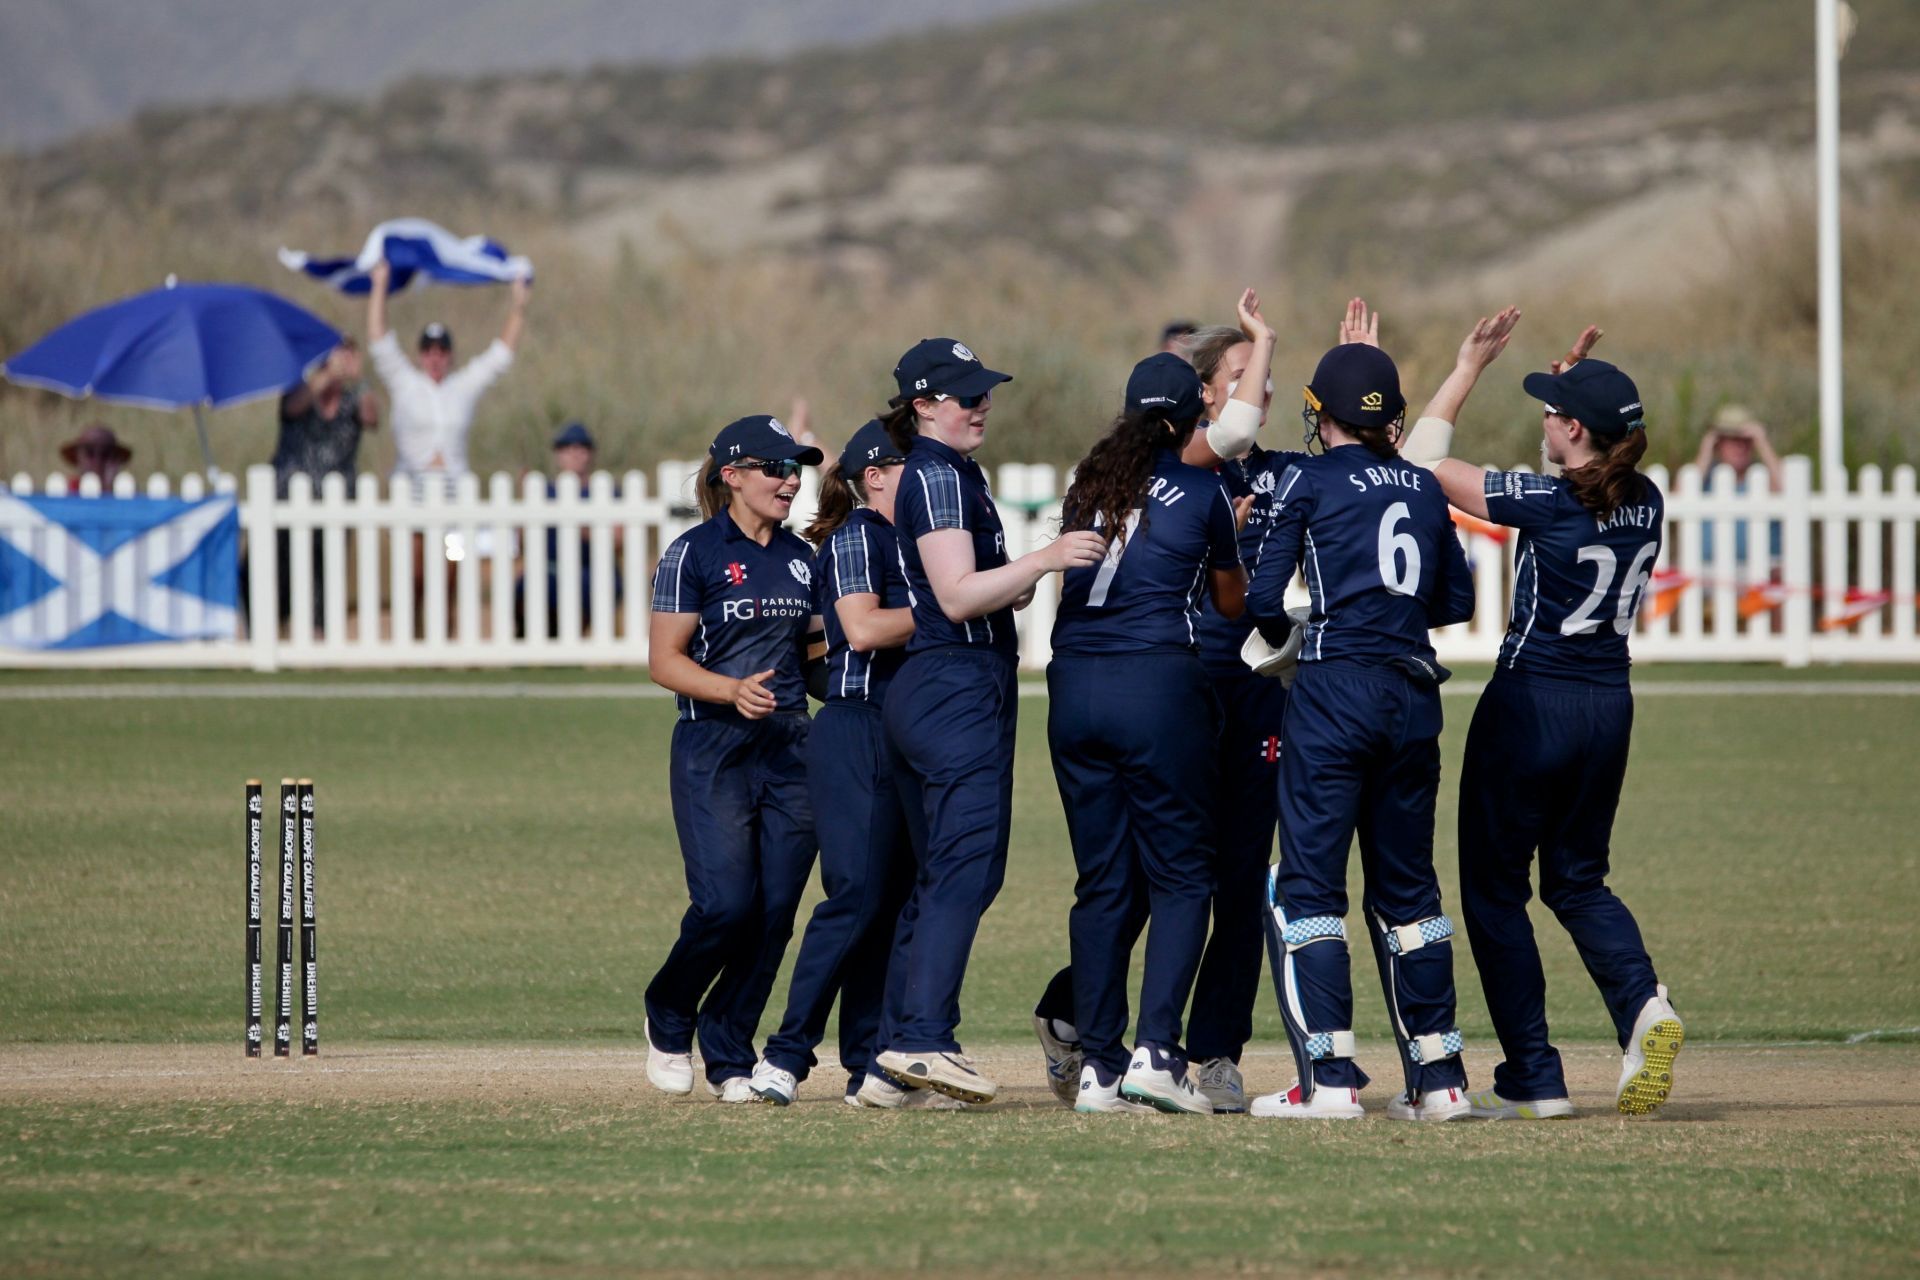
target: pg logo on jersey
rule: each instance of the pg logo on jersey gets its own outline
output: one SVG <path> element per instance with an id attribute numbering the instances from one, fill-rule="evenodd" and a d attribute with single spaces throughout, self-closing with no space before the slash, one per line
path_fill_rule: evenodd
<path id="1" fill-rule="evenodd" d="M 742 585 L 746 580 L 747 575 L 745 565 L 738 562 L 731 562 L 725 566 L 724 574 L 728 583 L 732 585 Z"/>

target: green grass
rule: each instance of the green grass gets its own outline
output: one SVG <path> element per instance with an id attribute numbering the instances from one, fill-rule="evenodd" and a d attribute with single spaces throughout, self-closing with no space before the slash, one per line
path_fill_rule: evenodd
<path id="1" fill-rule="evenodd" d="M 633 1270 L 1086 1272 L 1196 1270 L 1608 1275 L 1639 1266 L 1720 1274 L 1899 1274 L 1920 1264 L 1913 1219 L 1920 1146 L 1898 1100 L 1793 1125 L 1763 1122 L 1820 1090 L 1820 1077 L 1774 1078 L 1762 1072 L 1675 1123 L 1286 1130 L 1245 1121 L 1094 1124 L 1022 1105 L 968 1116 L 862 1117 L 833 1104 L 784 1112 L 657 1103 L 639 1083 L 597 1093 L 352 1098 L 285 1083 L 286 1101 L 137 1093 L 47 1098 L 0 1085 L 0 1274 L 592 1275 Z M 240 782 L 309 773 L 319 784 L 323 1044 L 636 1044 L 641 991 L 685 902 L 663 780 L 670 705 L 661 701 L 188 699 L 5 702 L 0 757 L 0 1051 L 42 1041 L 239 1044 Z M 1920 905 L 1920 793 L 1910 784 L 1915 701 L 1902 696 L 1644 697 L 1616 839 L 1616 887 L 1634 909 L 1706 1063 L 1749 1042 L 1828 1041 L 1816 1061 L 1911 1076 L 1911 1044 L 1843 1046 L 1848 1035 L 1920 1023 L 1920 950 L 1910 923 Z M 1044 700 L 1023 701 L 1014 846 L 1007 887 L 983 925 L 965 998 L 965 1040 L 1019 1044 L 1038 988 L 1063 957 L 1072 868 L 1044 748 Z M 1605 1041 L 1606 1017 L 1562 932 L 1541 916 L 1556 1041 Z M 1438 849 L 1450 901 L 1454 781 L 1471 699 L 1450 697 Z M 1492 1048 L 1483 1005 L 1463 946 L 1460 1023 L 1477 1053 Z M 1365 957 L 1356 960 L 1357 1030 L 1377 1040 L 1386 1026 Z M 1644 679 L 1780 678 L 1781 672 L 1654 668 Z M 1270 998 L 1261 997 L 1255 1040 L 1269 1052 L 1282 1042 Z M 1788 673 L 1788 678 L 1914 678 L 1891 671 Z M 4 683 L 66 684 L 94 677 L 52 672 Z M 838 1089 L 826 1071 L 807 1097 Z"/>

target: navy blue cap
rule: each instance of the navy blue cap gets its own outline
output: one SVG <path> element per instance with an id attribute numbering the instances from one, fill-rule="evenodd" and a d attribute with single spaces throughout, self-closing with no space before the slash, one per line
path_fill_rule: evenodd
<path id="1" fill-rule="evenodd" d="M 1626 374 L 1606 361 L 1590 358 L 1579 361 L 1558 374 L 1532 372 L 1522 380 L 1526 393 L 1581 423 L 1592 432 L 1615 438 L 1635 429 L 1644 429 L 1642 403 L 1636 386 Z"/>
<path id="2" fill-rule="evenodd" d="M 825 459 L 821 449 L 799 443 L 778 419 L 768 415 L 752 415 L 734 421 L 721 430 L 710 447 L 708 453 L 724 465 L 749 457 L 769 461 L 792 459 L 807 465 L 818 465 Z"/>
<path id="3" fill-rule="evenodd" d="M 1144 410 L 1177 423 L 1198 418 L 1204 411 L 1201 379 L 1190 363 L 1171 352 L 1159 352 L 1138 362 L 1129 377 L 1125 394 L 1125 409 L 1129 411 Z"/>
<path id="4" fill-rule="evenodd" d="M 553 438 L 551 447 L 556 449 L 573 446 L 582 446 L 592 450 L 596 447 L 594 439 L 586 427 L 578 421 L 570 421 L 563 426 Z"/>
<path id="5" fill-rule="evenodd" d="M 1012 380 L 1011 376 L 986 368 L 967 346 L 950 338 L 928 338 L 919 342 L 901 357 L 894 372 L 900 395 L 910 397 L 928 397 L 942 393 L 957 396 L 971 396 L 986 393 L 1000 383 Z"/>
<path id="6" fill-rule="evenodd" d="M 1386 427 L 1402 416 L 1406 408 L 1396 367 L 1391 357 L 1378 347 L 1361 343 L 1350 343 L 1334 347 L 1323 356 L 1304 392 L 1310 408 L 1324 411 L 1338 422 L 1361 427 Z"/>
<path id="7" fill-rule="evenodd" d="M 901 450 L 895 443 L 879 418 L 870 420 L 854 433 L 838 457 L 838 467 L 844 475 L 857 475 L 870 466 L 883 466 L 905 460 Z"/>
<path id="8" fill-rule="evenodd" d="M 423 349 L 433 345 L 452 350 L 452 341 L 450 330 L 440 321 L 429 322 L 422 330 L 418 342 L 418 347 Z"/>

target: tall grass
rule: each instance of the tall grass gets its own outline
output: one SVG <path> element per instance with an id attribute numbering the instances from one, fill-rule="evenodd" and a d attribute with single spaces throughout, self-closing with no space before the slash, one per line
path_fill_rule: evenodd
<path id="1" fill-rule="evenodd" d="M 1128 366 L 1153 346 L 1161 322 L 1175 313 L 1224 322 L 1240 280 L 1167 279 L 1070 269 L 1051 258 L 1004 247 L 950 257 L 914 276 L 757 256 L 648 265 L 631 253 L 606 260 L 576 252 L 556 225 L 530 215 L 454 207 L 429 211 L 454 228 L 483 225 L 533 256 L 540 271 L 520 360 L 482 404 L 471 447 L 478 470 L 542 468 L 553 427 L 570 417 L 585 420 L 601 440 L 601 464 L 616 469 L 695 455 L 723 422 L 749 411 L 784 413 L 795 395 L 809 398 L 820 433 L 841 440 L 891 395 L 893 360 L 917 338 L 942 334 L 962 339 L 1017 379 L 999 398 L 984 459 L 1072 462 L 1112 412 Z M 1479 460 L 1513 463 L 1535 456 L 1539 412 L 1516 386 L 1523 371 L 1542 366 L 1590 319 L 1609 330 L 1600 352 L 1635 374 L 1648 406 L 1655 462 L 1690 458 L 1703 420 L 1728 400 L 1753 406 L 1772 426 L 1782 451 L 1813 451 L 1816 439 L 1816 318 L 1812 220 L 1800 210 L 1735 245 L 1739 272 L 1629 311 L 1596 315 L 1574 297 L 1477 298 L 1485 310 L 1513 300 L 1528 308 L 1522 330 L 1470 407 L 1461 437 Z M 348 249 L 357 237 L 318 213 L 277 230 L 240 222 L 224 227 L 106 213 L 48 228 L 29 206 L 0 200 L 0 239 L 23 249 L 0 257 L 0 352 L 13 353 L 76 312 L 160 283 L 163 278 L 250 280 L 294 297 L 346 329 L 363 330 L 362 306 L 283 272 L 271 255 L 281 240 L 316 250 Z M 1897 199 L 1850 210 L 1846 231 L 1848 461 L 1911 462 L 1917 452 L 1907 421 L 1920 381 L 1909 352 L 1920 321 L 1920 271 Z M 1296 282 L 1266 308 L 1281 333 L 1269 441 L 1293 441 L 1297 390 L 1334 334 L 1341 303 L 1354 291 L 1386 310 L 1385 337 L 1414 405 L 1448 370 L 1456 341 L 1474 316 L 1435 308 L 1412 282 L 1370 278 Z M 9 385 L 0 388 L 0 474 L 58 470 L 57 445 L 91 420 L 106 421 L 134 448 L 133 471 L 179 474 L 199 466 L 190 417 L 86 403 Z M 462 355 L 477 352 L 499 327 L 506 301 L 501 290 L 428 290 L 396 298 L 392 318 L 405 343 L 431 317 L 452 325 Z M 269 456 L 276 428 L 271 400 L 212 415 L 216 457 L 230 471 Z M 392 448 L 379 436 L 363 450 L 363 465 L 384 471 Z"/>

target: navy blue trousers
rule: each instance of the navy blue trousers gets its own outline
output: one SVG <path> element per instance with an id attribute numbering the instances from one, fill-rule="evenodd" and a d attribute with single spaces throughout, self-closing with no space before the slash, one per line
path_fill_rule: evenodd
<path id="1" fill-rule="evenodd" d="M 1532 894 L 1530 870 L 1536 848 L 1540 856 L 1540 898 L 1571 935 L 1583 963 L 1602 994 L 1624 1047 L 1640 1008 L 1655 995 L 1656 976 L 1636 921 L 1607 885 L 1611 830 L 1626 770 L 1633 713 L 1631 690 L 1501 673 L 1488 685 L 1476 709 L 1467 740 L 1461 787 L 1459 846 L 1463 917 L 1489 1009 L 1505 1058 L 1494 1075 L 1501 1096 L 1521 1101 L 1567 1096 L 1559 1053 L 1548 1041 L 1544 974 L 1527 907 Z"/>
<path id="2" fill-rule="evenodd" d="M 1456 1030 L 1451 942 L 1438 941 L 1396 957 L 1389 956 L 1380 927 L 1415 924 L 1442 912 L 1432 850 L 1435 805 L 1440 773 L 1438 737 L 1442 721 L 1438 687 L 1417 685 L 1394 669 L 1348 661 L 1304 662 L 1288 698 L 1278 797 L 1281 852 L 1275 875 L 1276 900 L 1290 921 L 1346 917 L 1348 852 L 1357 832 L 1362 857 L 1364 918 L 1347 922 L 1350 933 L 1364 933 L 1372 942 L 1411 1086 L 1423 1092 L 1466 1083 L 1459 1055 L 1417 1065 L 1407 1061 L 1406 1038 Z M 1331 940 L 1302 946 L 1274 964 L 1284 1009 L 1290 1002 L 1311 1033 L 1353 1029 L 1349 948 Z M 1329 1086 L 1364 1087 L 1368 1078 L 1350 1058 L 1322 1058 L 1312 1061 L 1313 1080 Z M 1305 1052 L 1290 1016 L 1289 1031 L 1299 1061 Z"/>
<path id="3" fill-rule="evenodd" d="M 1265 880 L 1276 842 L 1279 764 L 1288 691 L 1278 680 L 1249 673 L 1211 678 L 1222 711 L 1218 800 L 1213 806 L 1215 857 L 1212 927 L 1195 984 L 1188 1029 L 1188 1048 L 1196 1061 L 1225 1056 L 1237 1063 L 1252 1034 L 1253 1009 L 1258 997 L 1262 963 Z"/>
<path id="4" fill-rule="evenodd" d="M 1196 657 L 1187 653 L 1154 653 L 1122 656 L 1055 656 L 1048 668 L 1050 745 L 1078 871 L 1069 931 L 1075 1021 L 1087 1058 L 1114 1072 L 1124 1071 L 1129 1061 L 1127 982 L 1130 954 L 1139 929 L 1138 904 L 1144 897 L 1149 917 L 1136 1042 L 1180 1055 L 1183 1015 L 1205 944 L 1214 870 L 1209 808 L 1216 793 L 1218 712 L 1210 683 Z"/>
<path id="5" fill-rule="evenodd" d="M 958 1050 L 959 996 L 979 922 L 1003 883 L 1009 839 L 1018 697 L 1013 662 L 983 649 L 946 648 L 910 656 L 888 688 L 884 717 L 895 777 L 918 861 L 917 881 L 901 926 L 898 975 L 890 972 L 880 1047 L 918 1053 Z"/>
<path id="6" fill-rule="evenodd" d="M 808 742 L 808 788 L 819 823 L 820 873 L 825 895 L 806 925 L 791 978 L 787 1009 L 779 1030 L 765 1043 L 764 1060 L 804 1080 L 817 1062 L 815 1054 L 837 995 L 839 1003 L 839 1055 L 855 1089 L 864 1077 L 873 1051 L 896 924 L 914 882 L 915 860 L 888 758 L 880 707 L 862 702 L 832 701 L 815 716 Z"/>
<path id="7" fill-rule="evenodd" d="M 670 763 L 672 806 L 691 898 L 677 940 L 646 990 L 645 1005 L 654 1043 L 664 1051 L 690 1052 L 696 1029 L 708 1079 L 715 1083 L 751 1072 L 757 1060 L 752 1040 L 776 976 L 815 854 L 814 815 L 807 788 L 805 755 L 810 725 L 806 715 L 782 715 L 753 722 L 680 720 L 673 730 Z"/>

